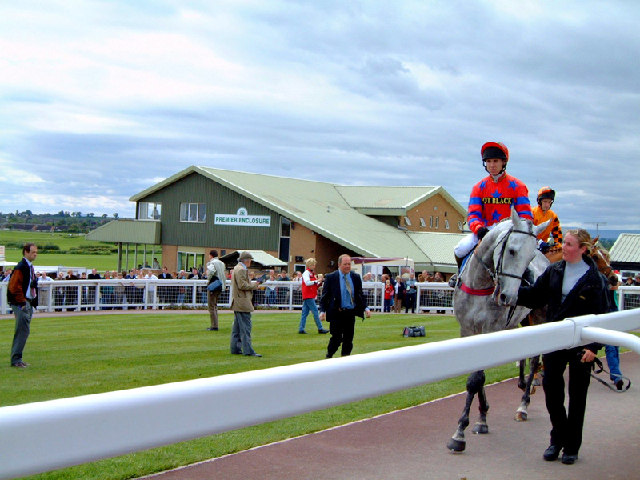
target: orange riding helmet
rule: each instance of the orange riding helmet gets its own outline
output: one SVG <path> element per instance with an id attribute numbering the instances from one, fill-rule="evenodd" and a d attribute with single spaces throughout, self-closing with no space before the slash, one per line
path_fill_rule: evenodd
<path id="1" fill-rule="evenodd" d="M 551 205 L 552 205 L 555 199 L 555 190 L 551 189 L 552 188 L 548 186 L 544 186 L 538 191 L 537 200 L 538 205 L 541 205 L 541 201 L 544 199 L 550 199 L 551 201 Z"/>

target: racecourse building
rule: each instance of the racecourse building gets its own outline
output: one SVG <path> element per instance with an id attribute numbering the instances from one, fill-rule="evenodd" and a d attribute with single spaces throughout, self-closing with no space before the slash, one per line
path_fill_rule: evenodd
<path id="1" fill-rule="evenodd" d="M 136 220 L 116 220 L 91 232 L 88 238 L 122 244 L 138 244 L 155 245 L 162 253 L 162 263 L 173 272 L 206 264 L 208 251 L 214 247 L 223 256 L 242 250 L 263 251 L 264 265 L 276 265 L 291 271 L 304 269 L 304 260 L 309 257 L 317 258 L 319 274 L 335 270 L 337 257 L 343 253 L 361 257 L 408 257 L 414 260 L 416 269 L 451 273 L 456 269 L 452 249 L 463 234 L 467 211 L 440 186 L 352 186 L 195 166 L 191 166 L 131 197 L 136 204 Z"/>

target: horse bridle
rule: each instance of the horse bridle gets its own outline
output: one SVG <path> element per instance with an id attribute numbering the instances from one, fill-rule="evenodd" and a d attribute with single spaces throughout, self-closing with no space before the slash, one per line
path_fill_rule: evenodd
<path id="1" fill-rule="evenodd" d="M 500 255 L 494 272 L 484 261 L 479 255 L 477 258 L 478 260 L 488 272 L 494 283 L 494 295 L 495 295 L 498 284 L 499 277 L 508 277 L 517 279 L 521 281 L 523 280 L 523 275 L 517 275 L 503 271 L 503 260 L 508 238 L 513 233 L 525 234 L 536 238 L 536 235 L 531 231 L 526 231 L 514 229 L 511 227 L 507 233 L 503 237 L 500 241 L 502 244 Z"/>

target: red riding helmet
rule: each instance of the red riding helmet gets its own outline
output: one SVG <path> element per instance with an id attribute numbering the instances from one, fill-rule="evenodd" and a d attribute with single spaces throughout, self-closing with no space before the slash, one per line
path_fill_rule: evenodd
<path id="1" fill-rule="evenodd" d="M 506 170 L 506 166 L 509 160 L 509 152 L 507 147 L 503 144 L 499 142 L 486 142 L 481 149 L 481 153 L 483 165 L 486 171 L 486 160 L 493 158 L 499 158 L 504 160 L 503 167 L 500 173 L 502 173 Z"/>

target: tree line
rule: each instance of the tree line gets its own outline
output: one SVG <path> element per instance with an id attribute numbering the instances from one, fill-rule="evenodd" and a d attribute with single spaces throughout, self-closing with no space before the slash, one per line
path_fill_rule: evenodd
<path id="1" fill-rule="evenodd" d="M 72 233 L 87 233 L 91 230 L 107 223 L 114 219 L 118 219 L 118 213 L 114 213 L 112 217 L 106 214 L 98 215 L 91 213 L 84 214 L 79 211 L 70 212 L 61 210 L 57 213 L 34 214 L 31 210 L 26 210 L 22 212 L 16 210 L 15 213 L 6 213 L 0 212 L 0 228 L 5 229 L 45 231 L 58 231 Z"/>

